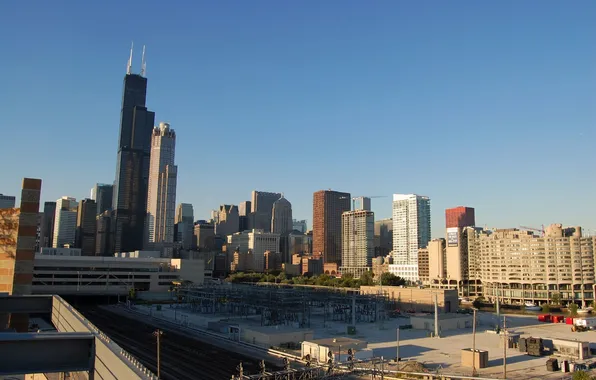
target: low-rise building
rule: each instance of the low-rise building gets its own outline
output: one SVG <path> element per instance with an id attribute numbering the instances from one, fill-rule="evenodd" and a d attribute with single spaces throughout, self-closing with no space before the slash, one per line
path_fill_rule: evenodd
<path id="1" fill-rule="evenodd" d="M 404 310 L 426 311 L 430 312 L 434 311 L 435 297 L 437 301 L 440 312 L 447 313 L 455 312 L 458 308 L 459 303 L 457 290 L 447 289 L 436 289 L 413 287 L 389 286 L 360 286 L 360 294 L 383 294 L 390 299 L 397 301 L 400 308 Z"/>

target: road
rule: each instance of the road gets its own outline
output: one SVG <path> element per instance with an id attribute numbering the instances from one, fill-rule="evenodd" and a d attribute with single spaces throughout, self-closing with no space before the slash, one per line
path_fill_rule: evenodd
<path id="1" fill-rule="evenodd" d="M 161 337 L 161 379 L 168 380 L 198 379 L 207 380 L 216 380 L 229 379 L 237 373 L 236 367 L 242 362 L 245 374 L 254 374 L 258 372 L 258 366 L 256 361 L 236 353 L 224 351 L 219 348 L 173 331 L 165 331 Z M 155 327 L 137 320 L 124 317 L 96 307 L 85 307 L 78 309 L 82 314 L 125 350 L 134 356 L 153 373 L 157 373 L 156 358 L 157 343 L 154 335 Z"/>

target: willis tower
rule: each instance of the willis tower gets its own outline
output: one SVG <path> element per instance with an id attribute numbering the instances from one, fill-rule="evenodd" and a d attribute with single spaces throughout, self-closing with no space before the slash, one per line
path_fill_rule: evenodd
<path id="1" fill-rule="evenodd" d="M 144 227 L 148 189 L 149 164 L 150 160 L 151 137 L 154 124 L 155 114 L 147 109 L 146 104 L 147 79 L 145 75 L 145 53 L 143 47 L 142 66 L 140 75 L 131 73 L 132 59 L 132 46 L 124 80 L 117 160 L 116 178 L 114 184 L 112 222 L 112 241 L 111 252 L 130 252 L 143 249 Z"/>

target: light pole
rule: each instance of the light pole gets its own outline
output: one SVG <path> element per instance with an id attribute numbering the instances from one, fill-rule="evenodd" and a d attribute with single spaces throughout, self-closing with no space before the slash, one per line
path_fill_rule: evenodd
<path id="1" fill-rule="evenodd" d="M 472 376 L 474 377 L 477 375 L 476 370 L 476 341 L 475 337 L 476 331 L 476 314 L 477 308 L 473 308 L 473 345 L 472 349 L 473 355 L 473 362 L 472 360 L 473 365 Z"/>
<path id="2" fill-rule="evenodd" d="M 160 338 L 163 334 L 163 331 L 162 331 L 158 329 L 153 332 L 154 337 L 155 335 L 157 339 L 157 378 L 160 379 Z"/>

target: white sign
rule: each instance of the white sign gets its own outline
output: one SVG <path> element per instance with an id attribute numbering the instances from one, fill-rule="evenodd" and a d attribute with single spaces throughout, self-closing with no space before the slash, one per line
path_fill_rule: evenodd
<path id="1" fill-rule="evenodd" d="M 447 231 L 447 245 L 450 247 L 457 247 L 459 243 L 459 230 L 456 226 L 455 228 L 448 228 Z"/>

